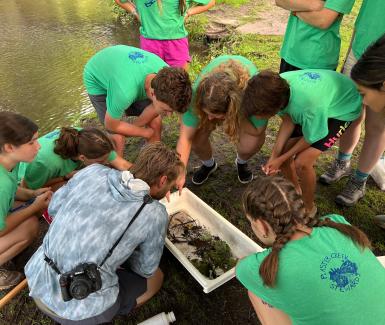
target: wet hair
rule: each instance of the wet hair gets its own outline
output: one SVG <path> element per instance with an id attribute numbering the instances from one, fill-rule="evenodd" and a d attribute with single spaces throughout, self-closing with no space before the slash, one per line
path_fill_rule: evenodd
<path id="1" fill-rule="evenodd" d="M 249 81 L 242 100 L 241 109 L 245 117 L 248 118 L 253 115 L 267 115 L 272 116 L 274 115 L 287 106 L 290 98 L 290 87 L 287 81 L 278 74 L 269 70 L 264 70 L 252 77 Z"/>
<path id="2" fill-rule="evenodd" d="M 279 254 L 282 249 L 288 242 L 296 230 L 297 225 L 304 225 L 310 227 L 328 227 L 336 229 L 354 242 L 363 249 L 370 246 L 369 240 L 365 234 L 356 227 L 346 224 L 338 223 L 326 218 L 322 220 L 309 218 L 305 210 L 304 204 L 300 196 L 296 191 L 294 185 L 282 177 L 266 177 L 258 177 L 246 190 L 243 196 L 243 205 L 245 213 L 254 220 L 260 219 L 266 221 L 272 228 L 276 235 L 270 254 L 266 256 L 260 266 L 259 273 L 265 285 L 271 288 L 275 286 L 278 269 L 279 259 Z"/>
<path id="3" fill-rule="evenodd" d="M 213 114 L 225 114 L 225 118 L 223 126 L 225 132 L 229 137 L 232 142 L 236 142 L 238 139 L 240 124 L 243 117 L 240 110 L 241 99 L 245 88 L 250 77 L 248 70 L 241 65 L 238 61 L 231 59 L 221 64 L 206 75 L 200 81 L 196 91 L 194 105 L 196 111 L 200 119 L 199 128 L 205 128 L 217 122 L 209 120 L 207 115 L 203 110 L 208 111 Z"/>
<path id="4" fill-rule="evenodd" d="M 21 115 L 8 111 L 0 112 L 0 152 L 1 152 L 5 144 L 10 144 L 15 146 L 19 146 L 29 142 L 37 131 L 38 127 L 34 122 L 27 118 Z"/>
<path id="5" fill-rule="evenodd" d="M 192 95 L 191 81 L 188 74 L 185 70 L 181 68 L 171 67 L 165 67 L 161 69 L 151 81 L 151 86 L 154 90 L 155 95 L 158 100 L 170 106 L 171 109 L 177 112 L 182 113 L 186 112 L 187 108 L 190 103 Z"/>
<path id="6" fill-rule="evenodd" d="M 55 142 L 54 152 L 59 155 L 64 159 L 72 159 L 82 155 L 89 159 L 96 159 L 110 153 L 114 148 L 113 144 L 109 137 L 102 131 L 96 128 L 90 127 L 79 130 L 71 127 L 63 127 L 61 129 L 59 138 Z"/>
<path id="7" fill-rule="evenodd" d="M 383 84 L 385 80 L 385 34 L 370 46 L 368 48 L 357 62 L 353 67 L 351 71 L 351 78 L 357 83 L 363 86 L 374 89 L 379 90 L 383 87 Z"/>
<path id="8" fill-rule="evenodd" d="M 167 176 L 168 182 L 175 181 L 181 173 L 185 172 L 185 167 L 178 153 L 174 150 L 170 149 L 164 144 L 160 142 L 156 142 L 147 145 L 141 150 L 136 160 L 134 166 L 130 169 L 135 178 L 138 178 L 144 181 L 150 186 L 155 184 L 161 176 Z"/>

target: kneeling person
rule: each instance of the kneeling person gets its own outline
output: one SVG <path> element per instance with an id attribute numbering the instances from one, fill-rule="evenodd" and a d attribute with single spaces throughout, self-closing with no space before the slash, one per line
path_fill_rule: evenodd
<path id="1" fill-rule="evenodd" d="M 184 174 L 185 168 L 176 153 L 159 142 L 147 146 L 142 150 L 131 172 L 125 171 L 121 172 L 98 164 L 94 164 L 80 171 L 64 186 L 55 193 L 48 211 L 54 218 L 42 245 L 33 256 L 25 268 L 31 294 L 40 309 L 57 322 L 68 324 L 97 324 L 110 321 L 116 314 L 127 314 L 136 306 L 141 305 L 154 295 L 161 287 L 163 275 L 158 266 L 163 250 L 168 222 L 168 217 L 165 207 L 157 201 L 165 196 L 174 185 L 179 176 Z M 60 286 L 59 280 L 64 278 L 63 274 L 72 271 L 85 262 L 96 266 L 101 278 L 101 287 L 82 299 L 76 300 L 62 294 L 64 288 Z M 122 237 L 108 259 L 108 253 L 123 233 Z M 150 201 L 144 205 L 144 198 L 151 196 Z M 136 220 L 133 216 L 139 211 Z"/>

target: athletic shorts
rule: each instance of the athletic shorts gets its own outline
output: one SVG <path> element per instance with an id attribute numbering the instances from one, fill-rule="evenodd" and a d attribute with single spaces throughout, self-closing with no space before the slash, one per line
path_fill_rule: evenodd
<path id="1" fill-rule="evenodd" d="M 119 280 L 119 294 L 115 303 L 109 308 L 100 314 L 83 320 L 74 321 L 61 318 L 50 310 L 38 299 L 34 299 L 36 304 L 39 308 L 39 309 L 56 322 L 65 325 L 91 325 L 111 322 L 114 317 L 118 315 L 126 315 L 135 308 L 137 298 L 144 294 L 147 289 L 147 279 L 129 270 L 119 269 L 117 273 Z"/>
<path id="2" fill-rule="evenodd" d="M 333 146 L 346 130 L 352 122 L 350 121 L 343 121 L 335 119 L 330 118 L 328 121 L 328 133 L 325 137 L 312 144 L 310 146 L 323 152 L 327 150 Z M 296 124 L 293 132 L 290 137 L 291 138 L 303 137 L 302 129 L 300 125 Z"/>
<path id="3" fill-rule="evenodd" d="M 140 36 L 140 48 L 147 51 L 155 54 L 165 61 L 169 65 L 175 67 L 184 67 L 186 63 L 191 62 L 191 58 L 189 52 L 189 45 L 187 37 L 179 39 L 169 40 L 160 40 L 150 39 Z"/>
<path id="4" fill-rule="evenodd" d="M 281 59 L 279 72 L 280 74 L 282 73 L 292 71 L 302 70 L 302 69 L 292 65 L 284 60 L 282 57 Z"/>
<path id="5" fill-rule="evenodd" d="M 105 115 L 107 110 L 106 99 L 106 95 L 92 95 L 88 94 L 89 98 L 97 113 L 100 122 L 104 125 Z M 128 116 L 137 116 L 141 115 L 141 114 L 147 106 L 151 104 L 151 100 L 149 99 L 146 99 L 135 102 L 131 105 L 125 110 L 125 115 Z"/>

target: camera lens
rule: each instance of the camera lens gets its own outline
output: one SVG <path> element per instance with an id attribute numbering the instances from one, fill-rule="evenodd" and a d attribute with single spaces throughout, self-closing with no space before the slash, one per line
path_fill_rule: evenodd
<path id="1" fill-rule="evenodd" d="M 70 292 L 74 299 L 81 300 L 87 297 L 91 292 L 91 284 L 89 279 L 86 279 L 82 277 L 77 277 L 70 285 Z"/>

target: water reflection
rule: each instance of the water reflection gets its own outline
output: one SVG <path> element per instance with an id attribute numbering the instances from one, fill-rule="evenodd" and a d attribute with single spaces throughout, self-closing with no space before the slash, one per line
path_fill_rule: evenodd
<path id="1" fill-rule="evenodd" d="M 59 125 L 68 125 L 72 116 L 93 110 L 85 94 L 82 82 L 82 70 L 84 65 L 90 57 L 100 49 L 112 44 L 127 43 L 138 46 L 138 36 L 134 29 L 123 26 L 118 22 L 112 12 L 108 0 L 85 0 L 79 1 L 57 0 L 18 0 L 10 1 L 0 0 L 0 108 L 19 112 L 38 122 L 43 133 Z"/>

